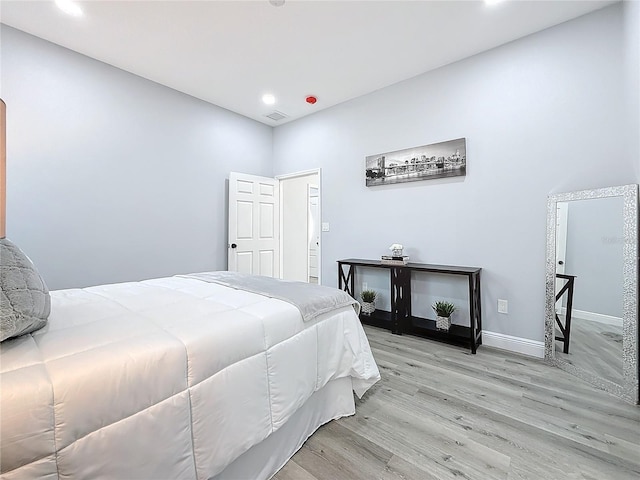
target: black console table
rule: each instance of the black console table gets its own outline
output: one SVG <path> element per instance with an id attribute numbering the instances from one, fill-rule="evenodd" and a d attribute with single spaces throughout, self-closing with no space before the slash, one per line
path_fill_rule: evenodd
<path id="1" fill-rule="evenodd" d="M 471 349 L 471 353 L 475 354 L 478 347 L 482 342 L 481 301 L 481 268 L 411 263 L 404 265 L 393 265 L 383 264 L 379 261 L 358 259 L 338 260 L 338 286 L 355 298 L 355 276 L 357 267 L 377 268 L 388 269 L 390 277 L 391 311 L 376 310 L 372 315 L 360 314 L 361 322 L 371 325 L 390 329 L 392 333 L 399 334 L 407 333 L 465 346 Z M 411 275 L 413 271 L 467 276 L 469 286 L 469 300 L 470 326 L 451 325 L 449 331 L 437 330 L 435 320 L 412 316 L 411 303 Z"/>

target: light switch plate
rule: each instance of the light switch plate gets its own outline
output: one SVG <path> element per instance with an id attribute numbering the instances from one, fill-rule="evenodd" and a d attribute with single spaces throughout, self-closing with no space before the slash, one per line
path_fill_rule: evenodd
<path id="1" fill-rule="evenodd" d="M 329 223 L 327 222 L 322 222 L 321 227 L 322 232 L 329 232 L 330 230 Z"/>

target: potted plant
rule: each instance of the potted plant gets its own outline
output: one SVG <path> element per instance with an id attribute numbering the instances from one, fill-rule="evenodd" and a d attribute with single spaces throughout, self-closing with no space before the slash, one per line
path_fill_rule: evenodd
<path id="1" fill-rule="evenodd" d="M 361 307 L 362 313 L 365 315 L 371 315 L 375 310 L 375 306 L 376 292 L 372 290 L 363 290 L 361 293 L 361 300 L 362 298 Z"/>
<path id="2" fill-rule="evenodd" d="M 450 302 L 446 301 L 436 301 L 432 306 L 437 316 L 436 323 L 436 328 L 440 330 L 449 330 L 451 323 L 451 316 L 456 308 L 454 304 Z"/>

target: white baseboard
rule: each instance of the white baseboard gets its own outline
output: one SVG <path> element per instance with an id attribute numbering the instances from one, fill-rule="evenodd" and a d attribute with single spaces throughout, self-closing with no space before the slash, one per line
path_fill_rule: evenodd
<path id="1" fill-rule="evenodd" d="M 523 338 L 511 336 L 493 332 L 483 331 L 482 334 L 482 344 L 489 347 L 493 347 L 521 354 L 538 358 L 544 358 L 544 342 L 531 340 Z"/>
<path id="2" fill-rule="evenodd" d="M 604 324 L 617 326 L 621 327 L 623 326 L 623 322 L 622 318 L 608 315 L 574 309 L 573 308 L 572 318 L 578 318 L 591 321 L 598 322 Z M 566 311 L 566 307 L 562 307 L 560 310 L 561 315 L 565 315 Z"/>

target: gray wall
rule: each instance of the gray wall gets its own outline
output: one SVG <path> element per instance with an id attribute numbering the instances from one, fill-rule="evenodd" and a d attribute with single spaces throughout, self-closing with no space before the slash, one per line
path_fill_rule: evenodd
<path id="1" fill-rule="evenodd" d="M 8 168 L 7 203 L 7 235 L 31 257 L 52 290 L 183 273 L 226 268 L 226 179 L 232 170 L 264 175 L 272 175 L 272 128 L 3 25 L 1 29 L 2 86 L 1 95 L 7 105 Z"/>
<path id="2" fill-rule="evenodd" d="M 2 96 L 8 104 L 8 235 L 32 257 L 53 289 L 226 267 L 226 178 L 230 170 L 266 175 L 281 174 L 323 167 L 323 221 L 330 222 L 331 231 L 323 234 L 323 283 L 336 284 L 336 259 L 351 257 L 378 258 L 392 242 L 401 242 L 415 261 L 483 266 L 483 311 L 486 330 L 542 341 L 543 337 L 545 214 L 546 197 L 549 193 L 639 182 L 640 150 L 638 139 L 638 73 L 640 2 L 625 2 L 279 127 L 273 129 L 2 25 Z M 435 142 L 466 136 L 469 165 L 466 177 L 373 188 L 364 187 L 364 156 Z M 509 299 L 509 315 L 496 314 L 496 299 Z"/>
<path id="3" fill-rule="evenodd" d="M 623 0 L 624 22 L 623 28 L 624 38 L 625 64 L 625 84 L 627 112 L 628 154 L 632 159 L 636 159 L 636 178 L 640 178 L 640 0 Z"/>
<path id="4" fill-rule="evenodd" d="M 623 297 L 623 197 L 611 197 L 568 202 L 566 256 L 565 274 L 576 275 L 574 290 L 573 309 L 622 318 Z"/>
<path id="5" fill-rule="evenodd" d="M 322 167 L 322 221 L 330 223 L 331 231 L 323 234 L 323 284 L 336 285 L 337 258 L 379 258 L 393 242 L 403 243 L 414 261 L 483 267 L 483 313 L 485 330 L 543 341 L 544 313 L 546 198 L 551 193 L 638 182 L 638 156 L 629 155 L 626 137 L 625 97 L 629 95 L 626 79 L 623 5 L 616 5 L 340 105 L 274 129 L 274 173 Z M 467 137 L 467 177 L 368 188 L 364 186 L 364 160 L 366 156 L 461 137 Z M 497 313 L 497 298 L 509 300 L 509 314 Z"/>

